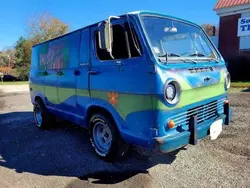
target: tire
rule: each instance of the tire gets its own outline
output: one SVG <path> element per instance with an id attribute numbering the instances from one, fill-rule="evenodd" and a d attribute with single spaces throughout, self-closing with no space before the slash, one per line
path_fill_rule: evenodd
<path id="1" fill-rule="evenodd" d="M 46 129 L 52 126 L 56 121 L 56 120 L 55 116 L 50 113 L 49 113 L 44 104 L 42 100 L 40 99 L 39 99 L 35 101 L 33 108 L 34 117 L 35 121 L 37 127 L 41 129 Z"/>
<path id="2" fill-rule="evenodd" d="M 101 114 L 95 114 L 90 118 L 89 125 L 89 131 L 90 141 L 96 154 L 102 159 L 106 161 L 112 162 L 113 161 L 119 156 L 124 156 L 125 154 L 128 149 L 128 144 L 125 143 L 122 139 L 118 131 L 114 122 L 107 117 Z"/>

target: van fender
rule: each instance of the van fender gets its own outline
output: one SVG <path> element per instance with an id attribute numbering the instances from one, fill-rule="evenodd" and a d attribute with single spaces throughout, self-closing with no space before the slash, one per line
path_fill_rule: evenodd
<path id="1" fill-rule="evenodd" d="M 47 102 L 46 104 L 46 99 L 44 98 L 46 98 L 42 92 L 38 91 L 34 91 L 32 95 L 31 93 L 31 100 L 32 104 L 34 104 L 37 97 L 41 98 L 41 99 L 46 107 Z"/>
<path id="2" fill-rule="evenodd" d="M 91 102 L 86 106 L 86 110 L 85 111 L 84 117 L 87 117 L 91 114 L 89 114 L 92 108 L 101 108 L 110 113 L 113 118 L 117 126 L 117 128 L 123 138 L 123 130 L 122 132 L 124 125 L 125 127 L 125 122 L 121 116 L 119 114 L 115 108 L 108 102 L 102 99 L 94 98 L 92 98 Z M 88 125 L 88 118 L 85 118 L 85 124 Z"/>

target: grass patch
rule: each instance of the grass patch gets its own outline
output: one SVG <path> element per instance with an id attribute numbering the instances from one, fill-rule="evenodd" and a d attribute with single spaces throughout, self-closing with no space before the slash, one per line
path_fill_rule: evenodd
<path id="1" fill-rule="evenodd" d="M 30 83 L 27 81 L 20 81 L 6 82 L 1 82 L 0 80 L 0 85 L 24 85 Z"/>
<path id="2" fill-rule="evenodd" d="M 232 82 L 231 85 L 232 88 L 250 88 L 250 81 L 248 82 Z"/>

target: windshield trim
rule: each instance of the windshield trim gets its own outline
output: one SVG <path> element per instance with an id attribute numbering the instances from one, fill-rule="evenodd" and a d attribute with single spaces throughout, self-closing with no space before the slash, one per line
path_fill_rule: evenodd
<path id="1" fill-rule="evenodd" d="M 186 60 L 187 61 L 197 61 L 197 63 L 207 61 L 213 61 L 217 62 L 220 60 L 215 58 L 201 57 L 168 57 L 168 62 L 172 62 L 171 61 L 173 62 Z M 166 62 L 166 58 L 164 57 L 158 57 L 157 55 L 157 59 L 158 59 L 162 62 Z"/>
<path id="2" fill-rule="evenodd" d="M 197 28 L 201 30 L 203 34 L 206 39 L 207 43 L 211 49 L 215 56 L 214 58 L 204 57 L 205 58 L 199 57 L 186 57 L 188 58 L 199 61 L 202 60 L 215 60 L 220 61 L 220 56 L 218 51 L 211 41 L 210 39 L 203 29 L 198 25 L 194 23 L 180 19 L 172 17 L 165 15 L 166 16 L 162 15 L 155 14 L 141 13 L 143 14 L 139 14 L 139 20 L 141 24 L 143 31 L 146 37 L 146 39 L 149 45 L 149 47 L 153 55 L 158 59 L 165 59 L 163 58 L 158 56 L 153 52 L 152 45 L 147 32 L 145 28 L 144 22 L 142 21 L 142 17 L 153 17 L 164 18 L 166 19 L 175 21 L 192 26 Z M 178 60 L 182 61 L 182 57 L 168 57 L 169 62 L 171 60 L 177 61 Z M 186 58 L 185 56 L 184 58 Z"/>

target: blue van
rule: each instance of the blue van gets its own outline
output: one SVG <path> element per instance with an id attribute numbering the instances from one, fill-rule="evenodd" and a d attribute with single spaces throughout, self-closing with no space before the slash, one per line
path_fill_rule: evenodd
<path id="1" fill-rule="evenodd" d="M 84 127 L 88 129 L 91 142 L 95 152 L 102 158 L 106 160 L 114 160 L 117 156 L 125 154 L 129 145 L 135 145 L 152 150 L 164 152 L 170 152 L 189 144 L 197 144 L 199 139 L 209 136 L 213 140 L 217 138 L 222 131 L 222 127 L 229 124 L 231 117 L 231 112 L 228 100 L 228 90 L 230 86 L 230 75 L 220 54 L 201 27 L 188 21 L 165 15 L 151 12 L 142 11 L 129 13 L 121 16 L 110 16 L 108 19 L 34 46 L 32 50 L 32 61 L 30 73 L 30 93 L 32 102 L 34 106 L 34 116 L 37 126 L 42 129 L 52 126 L 57 116 Z"/>

